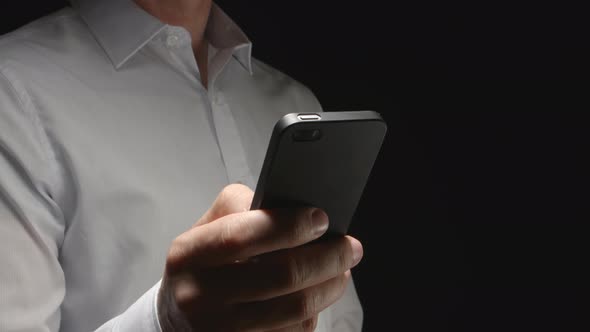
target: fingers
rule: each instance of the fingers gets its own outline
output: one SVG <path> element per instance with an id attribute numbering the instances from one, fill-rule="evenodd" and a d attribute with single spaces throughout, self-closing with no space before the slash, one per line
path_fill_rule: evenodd
<path id="1" fill-rule="evenodd" d="M 249 187 L 241 184 L 230 184 L 224 188 L 219 194 L 210 208 L 192 227 L 196 227 L 210 222 L 230 214 L 248 211 L 250 208 L 254 193 Z"/>
<path id="2" fill-rule="evenodd" d="M 271 211 L 257 210 L 231 214 L 220 218 L 215 221 L 193 228 L 177 237 L 173 242 L 167 258 L 167 269 L 177 269 L 189 266 L 193 268 L 220 266 L 251 257 L 283 249 L 297 247 L 320 237 L 328 229 L 328 217 L 322 210 L 311 208 L 302 208 L 294 210 L 275 210 Z"/>
<path id="3" fill-rule="evenodd" d="M 235 330 L 246 331 L 274 330 L 287 329 L 296 329 L 298 324 L 302 328 L 307 328 L 305 321 L 313 318 L 326 308 L 338 300 L 342 295 L 350 278 L 350 270 L 346 273 L 313 287 L 280 297 L 265 301 L 249 303 L 240 305 L 236 308 Z M 304 329 L 300 331 L 307 331 Z"/>
<path id="4" fill-rule="evenodd" d="M 180 326 L 176 321 L 210 331 L 313 331 L 317 322 L 317 315 L 342 296 L 350 277 L 349 269 L 356 265 L 362 255 L 362 245 L 350 236 L 313 243 L 328 230 L 328 217 L 321 209 L 311 208 L 264 210 L 249 211 L 253 192 L 243 185 L 230 185 L 218 196 L 213 205 L 193 227 L 174 240 L 167 257 L 164 284 L 160 290 L 164 295 L 158 297 L 158 308 L 166 307 L 172 310 L 160 310 L 165 320 Z"/>
<path id="5" fill-rule="evenodd" d="M 318 316 L 317 315 L 313 318 L 309 319 L 297 324 L 284 328 L 273 330 L 270 332 L 312 332 L 316 330 L 318 320 Z"/>
<path id="6" fill-rule="evenodd" d="M 201 278 L 204 288 L 232 303 L 261 301 L 295 292 L 321 283 L 342 274 L 357 265 L 363 254 L 361 242 L 349 236 L 345 237 L 332 239 L 287 250 L 279 251 L 259 256 L 252 260 L 239 264 L 228 265 L 202 274 Z"/>

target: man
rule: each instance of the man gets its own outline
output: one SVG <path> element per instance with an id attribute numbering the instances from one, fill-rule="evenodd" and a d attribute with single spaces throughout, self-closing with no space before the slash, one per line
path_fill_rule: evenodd
<path id="1" fill-rule="evenodd" d="M 322 243 L 306 244 L 326 231 L 329 216 L 315 208 L 273 211 L 247 211 L 273 125 L 284 113 L 322 110 L 310 90 L 287 76 L 251 57 L 251 43 L 239 29 L 211 0 L 77 0 L 73 5 L 0 38 L 0 331 L 148 331 L 361 331 L 362 311 L 349 273 L 362 257 L 362 245 L 350 236 Z"/>

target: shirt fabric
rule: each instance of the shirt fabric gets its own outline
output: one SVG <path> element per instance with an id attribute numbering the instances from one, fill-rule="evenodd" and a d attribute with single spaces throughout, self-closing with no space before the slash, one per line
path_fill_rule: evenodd
<path id="1" fill-rule="evenodd" d="M 293 112 L 321 112 L 321 106 L 309 89 L 290 77 L 252 57 L 252 44 L 236 24 L 217 6 L 213 6 L 206 34 L 210 49 L 208 90 L 203 87 L 191 47 L 190 36 L 185 28 L 164 24 L 128 0 L 79 0 L 75 4 L 31 23 L 0 38 L 0 331 L 63 332 L 102 331 L 160 332 L 155 303 L 167 252 L 172 240 L 191 226 L 210 206 L 221 189 L 229 183 L 240 182 L 254 189 L 273 126 L 282 115 Z M 362 309 L 352 282 L 343 297 L 320 315 L 317 331 L 361 331 Z"/>

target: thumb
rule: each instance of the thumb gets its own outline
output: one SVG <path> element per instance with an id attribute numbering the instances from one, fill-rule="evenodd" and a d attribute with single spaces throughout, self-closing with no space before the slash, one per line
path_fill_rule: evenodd
<path id="1" fill-rule="evenodd" d="M 249 211 L 253 199 L 254 193 L 250 188 L 242 184 L 230 184 L 222 189 L 212 205 L 205 213 L 191 228 L 206 224 L 218 219 L 227 215 Z"/>

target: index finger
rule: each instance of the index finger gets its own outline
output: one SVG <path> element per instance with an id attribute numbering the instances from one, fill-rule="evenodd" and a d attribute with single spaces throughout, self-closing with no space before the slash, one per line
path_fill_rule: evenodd
<path id="1" fill-rule="evenodd" d="M 214 221 L 222 217 L 230 214 L 248 211 L 255 193 L 248 187 L 238 183 L 227 185 L 220 193 L 219 193 L 211 207 L 203 215 L 191 228 L 203 225 Z"/>
<path id="2" fill-rule="evenodd" d="M 301 208 L 297 209 L 255 210 L 227 215 L 218 219 L 214 222 L 193 228 L 179 236 L 173 243 L 167 262 L 173 266 L 183 266 L 190 263 L 191 267 L 199 267 L 218 266 L 232 263 L 262 254 L 284 249 L 296 247 L 302 245 L 318 238 L 328 230 L 328 216 L 321 209 L 313 208 Z"/>

